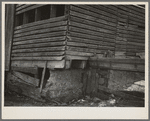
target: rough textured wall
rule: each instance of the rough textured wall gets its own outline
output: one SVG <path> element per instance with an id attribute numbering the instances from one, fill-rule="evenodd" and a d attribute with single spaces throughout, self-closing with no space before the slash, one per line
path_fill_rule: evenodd
<path id="1" fill-rule="evenodd" d="M 114 70 L 110 70 L 110 72 L 108 84 L 108 88 L 116 90 L 121 90 L 125 89 L 130 86 L 135 82 L 137 81 L 144 80 L 145 78 L 145 74 L 140 72 L 123 71 Z"/>
<path id="2" fill-rule="evenodd" d="M 44 89 L 43 88 L 43 93 L 42 95 L 46 97 L 46 98 L 51 100 L 53 99 L 59 102 L 59 101 L 66 102 L 67 102 L 75 98 L 77 98 L 81 96 L 82 92 L 82 85 L 83 87 L 82 80 L 82 71 L 84 70 L 76 69 L 71 69 L 69 70 L 58 70 L 50 71 L 50 78 L 48 79 Z"/>

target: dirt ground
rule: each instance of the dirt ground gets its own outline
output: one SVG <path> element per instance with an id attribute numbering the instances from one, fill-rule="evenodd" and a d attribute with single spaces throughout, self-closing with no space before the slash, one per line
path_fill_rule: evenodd
<path id="1" fill-rule="evenodd" d="M 120 98 L 116 99 L 115 98 L 111 98 L 108 100 L 102 100 L 96 97 L 92 98 L 91 98 L 88 96 L 86 96 L 80 99 L 75 99 L 67 103 L 62 103 L 54 101 L 52 102 L 48 101 L 44 102 L 41 102 L 25 96 L 23 95 L 18 94 L 14 92 L 8 91 L 6 91 L 4 97 L 4 106 L 30 106 L 34 107 L 41 106 L 39 107 L 46 106 L 59 106 L 76 107 L 144 107 L 144 101 L 133 101 L 125 100 Z"/>

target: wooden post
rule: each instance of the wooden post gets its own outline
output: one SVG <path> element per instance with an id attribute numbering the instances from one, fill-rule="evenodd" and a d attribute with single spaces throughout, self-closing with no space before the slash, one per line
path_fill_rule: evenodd
<path id="1" fill-rule="evenodd" d="M 45 65 L 42 73 L 42 77 L 40 87 L 40 94 L 42 91 L 43 85 L 45 74 L 47 65 L 47 61 L 46 60 Z"/>
<path id="2" fill-rule="evenodd" d="M 6 20 L 5 27 L 5 49 L 6 47 L 5 52 L 5 70 L 8 71 L 10 70 L 10 63 L 11 57 L 10 59 L 11 55 L 11 51 L 12 43 L 13 35 L 14 21 L 14 17 L 15 13 L 14 15 L 15 9 L 15 5 L 7 4 L 5 5 L 6 9 L 6 17 L 4 18 L 6 18 L 5 22 Z"/>
<path id="3" fill-rule="evenodd" d="M 50 14 L 50 18 L 52 18 L 56 17 L 56 5 L 51 5 Z"/>

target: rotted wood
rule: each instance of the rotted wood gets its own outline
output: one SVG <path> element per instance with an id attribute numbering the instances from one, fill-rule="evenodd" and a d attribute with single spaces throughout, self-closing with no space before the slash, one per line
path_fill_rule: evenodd
<path id="1" fill-rule="evenodd" d="M 42 75 L 40 87 L 40 94 L 42 91 L 44 80 L 45 74 L 47 66 L 47 61 L 45 61 L 45 65 L 43 70 Z"/>
<path id="2" fill-rule="evenodd" d="M 98 85 L 98 77 L 96 71 L 96 69 L 88 69 L 90 70 L 86 70 L 83 74 L 83 79 L 82 77 L 83 83 L 83 93 L 84 95 L 89 94 L 87 95 L 93 96 L 97 95 Z"/>
<path id="3" fill-rule="evenodd" d="M 38 68 L 34 67 L 17 67 L 13 66 L 12 65 L 11 70 L 21 72 L 29 73 L 33 74 L 37 74 L 38 72 Z"/>
<path id="4" fill-rule="evenodd" d="M 14 71 L 13 70 L 12 74 L 24 81 L 26 83 L 30 85 L 36 86 L 36 88 L 39 84 L 39 79 L 35 78 L 32 77 L 26 74 L 20 72 Z"/>
<path id="5" fill-rule="evenodd" d="M 113 94 L 120 97 L 127 99 L 134 100 L 138 100 L 143 101 L 144 99 L 136 96 L 125 93 L 120 91 L 116 91 L 103 86 L 100 86 L 99 84 L 99 90 L 103 91 L 107 93 Z"/>
<path id="6" fill-rule="evenodd" d="M 22 79 L 20 79 L 14 75 L 9 72 L 7 75 L 6 82 L 6 88 L 12 91 L 16 92 L 20 94 L 22 94 L 29 97 L 34 99 L 38 101 L 44 102 L 46 101 L 42 99 L 40 95 L 40 91 L 39 88 L 37 88 L 31 85 L 24 83 Z"/>

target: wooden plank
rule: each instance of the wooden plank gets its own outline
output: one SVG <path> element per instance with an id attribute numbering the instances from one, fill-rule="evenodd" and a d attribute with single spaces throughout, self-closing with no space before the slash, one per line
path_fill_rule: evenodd
<path id="1" fill-rule="evenodd" d="M 134 45 L 141 46 L 145 47 L 145 44 L 133 42 L 127 42 L 127 44 Z"/>
<path id="2" fill-rule="evenodd" d="M 96 18 L 103 19 L 107 21 L 112 21 L 110 22 L 116 23 L 117 21 L 117 20 L 112 18 L 110 19 L 109 17 L 102 15 L 101 16 L 99 12 L 99 14 L 97 13 L 92 12 L 84 9 L 84 7 L 82 8 L 78 8 L 81 6 L 75 7 L 76 6 L 71 6 L 71 10 L 82 13 L 83 14 L 91 16 Z"/>
<path id="3" fill-rule="evenodd" d="M 72 51 L 68 51 L 67 49 L 66 53 L 67 55 L 80 56 L 93 56 L 95 54 L 91 53 L 81 52 Z"/>
<path id="4" fill-rule="evenodd" d="M 34 5 L 36 4 L 23 4 L 19 6 L 17 6 L 16 11 L 20 11 L 22 9 L 26 9 L 26 8 Z"/>
<path id="5" fill-rule="evenodd" d="M 17 8 L 24 5 L 26 4 L 16 4 L 16 8 Z"/>
<path id="6" fill-rule="evenodd" d="M 82 52 L 95 53 L 104 53 L 104 50 L 100 50 L 88 48 L 84 48 L 76 47 L 67 47 L 67 50 L 73 51 Z"/>
<path id="7" fill-rule="evenodd" d="M 27 24 L 29 20 L 29 18 L 27 13 L 23 13 L 23 24 Z"/>
<path id="8" fill-rule="evenodd" d="M 81 43 L 79 42 L 85 43 L 99 45 L 107 45 L 114 46 L 115 42 L 116 41 L 112 41 L 112 40 L 108 38 L 109 39 L 105 38 L 104 37 L 104 41 L 97 41 L 89 39 L 79 38 L 70 36 L 69 38 L 68 36 L 68 41 L 73 42 L 77 42 Z"/>
<path id="9" fill-rule="evenodd" d="M 101 23 L 107 25 L 109 25 L 115 27 L 116 25 L 117 24 L 110 21 L 104 20 L 100 18 L 96 18 L 92 16 L 84 14 L 85 13 L 82 13 L 74 11 L 70 11 L 70 15 L 73 16 L 74 16 L 85 19 L 85 20 L 89 20 L 94 22 Z"/>
<path id="10" fill-rule="evenodd" d="M 12 50 L 13 49 L 14 51 L 15 49 L 19 49 L 28 48 L 26 49 L 32 48 L 45 47 L 52 47 L 56 46 L 54 47 L 58 46 L 65 45 L 66 42 L 64 41 L 60 42 L 51 42 L 47 43 L 49 42 L 45 43 L 42 43 L 38 44 L 40 43 L 34 44 L 21 45 L 13 46 Z"/>
<path id="11" fill-rule="evenodd" d="M 50 18 L 52 18 L 56 17 L 56 5 L 51 5 L 50 16 Z"/>
<path id="12" fill-rule="evenodd" d="M 25 9 L 20 10 L 16 12 L 16 15 L 19 15 L 17 14 L 23 13 L 30 10 L 40 7 L 44 6 L 44 4 L 39 4 L 37 5 L 29 6 Z"/>
<path id="13" fill-rule="evenodd" d="M 54 32 L 41 34 L 35 35 L 26 36 L 17 38 L 14 38 L 13 41 L 24 41 L 32 39 L 35 39 L 47 37 L 53 37 L 62 36 L 66 35 L 66 31 L 61 31 L 57 32 Z"/>
<path id="14" fill-rule="evenodd" d="M 36 10 L 35 8 L 35 21 L 39 21 L 41 18 L 41 10 L 37 8 Z"/>
<path id="15" fill-rule="evenodd" d="M 104 37 L 104 36 L 103 32 L 102 34 L 99 32 L 90 30 L 77 27 L 69 26 L 69 30 L 75 32 L 79 32 L 80 31 L 82 33 L 89 34 L 87 35 L 92 35 L 100 37 Z M 111 35 L 107 33 L 108 34 L 107 38 L 111 37 L 115 35 L 113 35 L 111 36 Z M 105 37 L 106 37 L 106 36 L 105 35 Z"/>
<path id="16" fill-rule="evenodd" d="M 89 5 L 103 11 L 107 12 L 108 13 L 113 14 L 117 16 L 117 11 L 115 11 L 111 9 L 104 7 L 107 5 Z"/>
<path id="17" fill-rule="evenodd" d="M 11 70 L 21 72 L 29 73 L 33 74 L 37 74 L 38 70 L 37 68 L 33 67 L 26 67 L 28 68 L 24 67 L 16 67 L 12 66 L 11 69 Z"/>
<path id="18" fill-rule="evenodd" d="M 129 8 L 143 14 L 145 13 L 145 9 L 142 9 L 137 7 L 133 5 L 129 5 L 131 6 L 126 6 Z"/>
<path id="19" fill-rule="evenodd" d="M 30 23 L 23 25 L 15 27 L 14 30 L 16 30 L 28 28 L 33 26 L 37 26 L 43 24 L 41 25 L 46 24 L 56 22 L 64 21 L 67 20 L 67 16 L 60 16 L 62 17 L 58 17 L 44 20 L 31 23 Z"/>
<path id="20" fill-rule="evenodd" d="M 98 48 L 98 46 L 96 45 L 91 44 L 81 43 L 77 42 L 79 43 L 75 42 L 67 42 L 67 45 L 70 46 L 79 47 L 83 47 L 94 48 Z"/>
<path id="21" fill-rule="evenodd" d="M 61 27 L 47 28 L 48 29 L 44 28 L 46 29 L 35 30 L 27 32 L 16 34 L 15 33 L 14 38 L 18 37 L 27 36 L 35 34 L 38 34 L 52 32 L 62 31 L 65 30 L 63 31 L 67 30 L 67 26 L 59 26 Z"/>
<path id="22" fill-rule="evenodd" d="M 61 36 L 59 37 L 52 37 L 46 38 L 36 39 L 24 41 L 21 41 L 13 42 L 13 45 L 17 45 L 26 44 L 39 43 L 53 42 L 58 42 L 56 41 L 60 42 L 58 41 L 63 41 L 67 38 L 65 36 Z"/>
<path id="23" fill-rule="evenodd" d="M 37 87 L 39 84 L 39 79 L 34 78 L 28 75 L 21 73 L 22 72 L 13 71 L 12 73 L 17 77 L 21 79 L 27 83 L 28 83 Z"/>
<path id="24" fill-rule="evenodd" d="M 124 10 L 133 14 L 135 14 L 142 17 L 145 17 L 145 15 L 130 8 L 128 7 L 131 5 L 119 5 L 119 8 Z"/>
<path id="25" fill-rule="evenodd" d="M 102 58 L 97 61 L 99 62 L 106 62 L 111 63 L 109 62 L 114 63 L 118 63 L 131 64 L 131 63 L 136 64 L 143 64 L 144 66 L 145 60 L 143 59 L 122 59 L 108 58 Z M 91 57 L 90 60 L 91 62 L 95 62 L 94 61 Z"/>
<path id="26" fill-rule="evenodd" d="M 45 64 L 42 74 L 41 82 L 40 87 L 40 94 L 42 91 L 44 80 L 45 74 L 47 66 L 47 62 L 46 60 Z"/>
<path id="27" fill-rule="evenodd" d="M 60 56 L 65 54 L 65 52 L 63 51 L 59 51 L 57 52 L 45 52 L 31 53 L 18 53 L 10 55 L 13 57 L 35 57 L 48 56 Z"/>
<path id="28" fill-rule="evenodd" d="M 72 37 L 76 37 L 77 39 L 77 37 L 83 39 L 91 39 L 93 41 L 100 41 L 113 42 L 111 43 L 115 42 L 115 39 L 106 38 L 94 36 L 93 35 L 89 35 L 81 33 L 74 32 L 70 32 L 68 35 Z"/>
<path id="29" fill-rule="evenodd" d="M 131 26 L 127 26 L 129 27 L 126 29 L 133 31 L 137 31 L 142 33 L 146 33 L 145 32 L 144 28 L 142 31 L 141 29 L 137 27 L 135 28 Z"/>
<path id="30" fill-rule="evenodd" d="M 115 91 L 106 87 L 102 86 L 99 85 L 99 90 L 101 90 L 105 92 L 110 93 L 123 98 L 133 100 L 143 100 L 145 99 L 132 95 L 122 92 L 118 91 Z"/>
<path id="31" fill-rule="evenodd" d="M 116 19 L 117 16 L 115 14 L 111 14 L 108 12 L 103 11 L 94 7 L 90 5 L 79 5 L 77 6 L 83 9 L 87 9 L 85 10 L 89 11 L 100 14 L 101 15 L 107 16 L 113 19 Z"/>
<path id="32" fill-rule="evenodd" d="M 99 37 L 91 35 L 89 35 L 81 33 L 73 32 L 69 32 L 69 34 L 67 35 L 71 36 L 85 39 L 89 39 L 97 41 L 100 40 L 98 41 L 103 41 L 103 37 Z"/>
<path id="33" fill-rule="evenodd" d="M 67 25 L 67 21 L 62 21 L 60 22 L 56 22 L 52 23 L 44 24 L 37 26 L 30 27 L 18 30 L 14 32 L 15 34 L 19 33 L 28 32 L 30 31 L 42 29 L 55 27 L 62 26 L 63 26 Z"/>
<path id="34" fill-rule="evenodd" d="M 123 10 L 123 6 L 118 5 L 117 8 L 118 6 L 119 10 L 118 12 L 120 12 L 120 13 L 128 15 L 137 20 L 141 21 L 141 23 L 144 19 L 144 17 L 134 14 L 136 13 L 131 13 L 129 9 L 128 11 Z"/>
<path id="35" fill-rule="evenodd" d="M 69 60 L 88 60 L 88 57 L 80 56 L 74 56 L 66 55 L 66 58 L 64 59 Z"/>
<path id="36" fill-rule="evenodd" d="M 52 60 L 50 61 L 57 60 L 61 60 L 65 57 L 63 56 L 52 56 L 50 57 L 13 57 L 10 59 L 15 60 L 38 60 L 36 61 L 41 60 Z"/>
<path id="37" fill-rule="evenodd" d="M 102 43 L 101 45 L 95 45 L 91 44 L 81 43 L 77 42 L 79 43 L 75 42 L 67 42 L 67 44 L 68 46 L 81 47 L 93 48 L 98 49 L 102 49 L 104 47 L 105 48 L 109 47 L 110 48 L 115 48 L 110 46 L 110 45 Z"/>
<path id="38" fill-rule="evenodd" d="M 11 61 L 10 63 L 11 50 L 13 37 L 13 33 L 14 23 L 13 25 L 14 21 L 14 17 L 15 5 L 7 4 L 5 5 L 6 7 L 5 15 L 6 13 L 5 20 L 6 18 L 5 23 L 6 21 L 5 26 L 5 70 L 8 71 L 10 70 L 10 65 Z"/>
<path id="39" fill-rule="evenodd" d="M 7 88 L 12 91 L 14 91 L 20 94 L 22 94 L 29 97 L 39 101 L 45 102 L 46 101 L 42 99 L 39 92 L 39 88 L 37 88 L 33 86 L 23 83 L 21 79 L 18 78 L 12 74 L 10 74 L 9 79 L 7 79 L 6 85 L 7 83 Z"/>
<path id="40" fill-rule="evenodd" d="M 102 28 L 110 30 L 116 30 L 116 28 L 109 25 L 103 24 L 104 23 L 99 23 L 96 21 L 89 20 L 84 18 L 74 17 L 76 16 L 70 16 L 70 20 L 73 21 L 84 24 L 93 26 Z"/>
<path id="41" fill-rule="evenodd" d="M 62 51 L 60 50 L 65 50 L 65 46 L 60 46 L 58 47 L 50 47 L 42 48 L 38 48 L 24 49 L 12 50 L 12 53 L 16 53 L 29 52 L 43 52 L 50 51 L 48 52 L 53 51 L 60 51 L 58 50 Z"/>
<path id="42" fill-rule="evenodd" d="M 96 27 L 88 25 L 75 22 L 70 21 L 69 24 L 69 25 L 74 26 L 81 28 L 87 29 L 100 32 L 105 33 L 115 34 L 117 32 L 109 30 L 100 28 L 98 27 Z"/>
<path id="43" fill-rule="evenodd" d="M 106 69 L 117 70 L 129 71 L 144 72 L 145 71 L 144 66 L 145 65 L 141 65 L 129 64 L 125 64 L 111 63 L 102 62 L 100 63 L 93 63 L 91 62 L 89 63 L 91 67 L 95 68 L 99 68 L 98 67 L 102 69 Z M 139 59 L 132 56 L 130 57 L 133 57 L 129 59 Z M 117 59 L 127 59 L 125 58 L 114 58 Z"/>
<path id="44" fill-rule="evenodd" d="M 33 67 L 38 66 L 39 68 L 43 68 L 44 66 L 45 61 L 30 61 L 32 60 L 28 61 L 26 60 L 27 61 L 20 60 L 22 61 L 12 61 L 11 66 L 23 67 L 27 68 L 28 67 Z M 64 68 L 65 66 L 65 60 L 63 59 L 64 60 L 56 61 L 48 61 L 47 66 L 47 68 Z"/>

